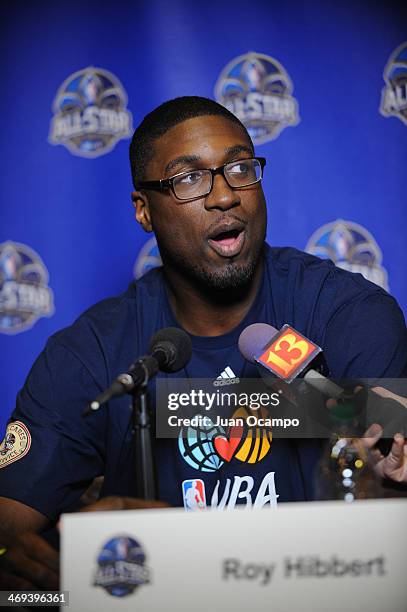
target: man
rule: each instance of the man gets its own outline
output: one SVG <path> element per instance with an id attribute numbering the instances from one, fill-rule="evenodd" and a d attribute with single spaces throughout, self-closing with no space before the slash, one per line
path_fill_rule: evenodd
<path id="1" fill-rule="evenodd" d="M 116 496 L 97 503 L 95 508 L 138 506 L 127 499 L 135 494 L 132 454 L 131 418 L 127 398 L 116 399 L 87 419 L 82 418 L 83 407 L 133 361 L 135 356 L 146 353 L 151 336 L 159 329 L 175 324 L 192 335 L 193 358 L 178 376 L 216 379 L 227 366 L 240 378 L 259 376 L 253 366 L 243 360 L 236 347 L 240 332 L 252 322 L 266 322 L 278 328 L 288 322 L 323 348 L 333 377 L 398 377 L 406 374 L 407 355 L 406 330 L 402 314 L 393 297 L 361 277 L 335 268 L 331 262 L 323 261 L 290 248 L 272 249 L 264 244 L 266 228 L 266 205 L 261 183 L 265 160 L 256 157 L 250 137 L 238 119 L 223 107 L 208 99 L 186 96 L 166 103 L 147 116 L 136 131 L 129 151 L 135 188 L 132 196 L 138 221 L 147 232 L 155 231 L 164 267 L 149 273 L 118 298 L 105 300 L 85 313 L 71 327 L 53 336 L 31 371 L 11 419 L 28 430 L 29 451 L 0 468 L 1 509 L 3 520 L 3 542 L 9 546 L 18 531 L 38 531 L 57 520 L 61 512 L 72 509 L 93 478 L 104 474 L 103 496 Z M 208 506 L 231 509 L 237 504 L 268 508 L 282 502 L 313 498 L 312 475 L 321 448 L 313 441 L 274 440 L 262 460 L 218 455 L 217 469 L 199 462 L 192 452 L 184 452 L 176 440 L 157 440 L 156 447 L 159 499 L 171 505 L 183 505 L 183 481 L 202 480 Z M 10 574 L 17 573 L 36 585 L 35 571 L 24 573 L 15 568 L 38 562 L 38 537 L 29 535 L 24 553 L 3 555 Z M 380 457 L 378 465 L 382 475 L 407 480 L 402 437 L 395 439 L 389 458 Z M 380 436 L 380 431 L 372 431 L 371 446 Z"/>

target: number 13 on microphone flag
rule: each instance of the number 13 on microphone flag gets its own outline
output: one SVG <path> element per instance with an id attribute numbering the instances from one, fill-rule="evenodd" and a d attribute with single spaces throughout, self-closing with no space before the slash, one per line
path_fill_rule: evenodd
<path id="1" fill-rule="evenodd" d="M 280 378 L 289 383 L 300 374 L 309 363 L 321 352 L 321 348 L 309 340 L 304 336 L 286 323 L 281 329 L 263 349 L 262 353 L 255 357 L 255 361 L 267 369 Z"/>

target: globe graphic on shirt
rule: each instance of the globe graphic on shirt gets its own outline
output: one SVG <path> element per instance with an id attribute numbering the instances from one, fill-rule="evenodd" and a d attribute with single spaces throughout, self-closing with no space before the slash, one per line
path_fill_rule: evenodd
<path id="1" fill-rule="evenodd" d="M 213 443 L 214 438 L 218 436 L 225 436 L 225 430 L 220 426 L 216 426 L 210 418 L 206 416 L 205 425 L 195 427 L 191 426 L 185 427 L 181 429 L 178 440 L 179 450 L 182 457 L 191 467 L 204 472 L 213 472 L 217 470 L 222 466 L 224 462 L 215 450 Z"/>

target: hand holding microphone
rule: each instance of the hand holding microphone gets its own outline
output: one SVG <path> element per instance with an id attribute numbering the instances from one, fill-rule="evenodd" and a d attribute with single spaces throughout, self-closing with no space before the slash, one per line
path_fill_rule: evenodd
<path id="1" fill-rule="evenodd" d="M 257 364 L 260 375 L 274 385 L 282 386 L 283 394 L 290 402 L 295 403 L 296 395 L 290 386 L 291 382 L 300 377 L 310 386 L 329 398 L 326 405 L 332 418 L 337 420 L 349 419 L 349 424 L 353 418 L 360 421 L 367 419 L 368 431 L 361 430 L 361 435 L 377 457 L 377 469 L 383 476 L 400 481 L 407 481 L 407 445 L 403 445 L 403 433 L 394 432 L 407 432 L 407 400 L 388 391 L 377 387 L 370 390 L 356 383 L 350 389 L 344 389 L 327 378 L 329 370 L 323 358 L 320 348 L 290 326 L 286 325 L 279 331 L 270 325 L 263 323 L 257 323 L 247 327 L 239 337 L 239 350 L 249 362 Z M 369 435 L 372 427 L 375 432 L 375 436 Z"/>

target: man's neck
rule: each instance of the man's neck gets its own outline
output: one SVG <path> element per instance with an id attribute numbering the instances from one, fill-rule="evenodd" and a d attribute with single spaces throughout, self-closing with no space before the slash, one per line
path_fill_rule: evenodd
<path id="1" fill-rule="evenodd" d="M 239 325 L 250 309 L 256 297 L 261 282 L 263 269 L 263 258 L 260 258 L 250 283 L 241 290 L 212 292 L 198 288 L 192 281 L 184 276 L 180 276 L 164 266 L 166 284 L 168 291 L 169 301 L 175 317 L 180 325 L 191 334 L 201 336 L 219 336 L 227 333 Z"/>

